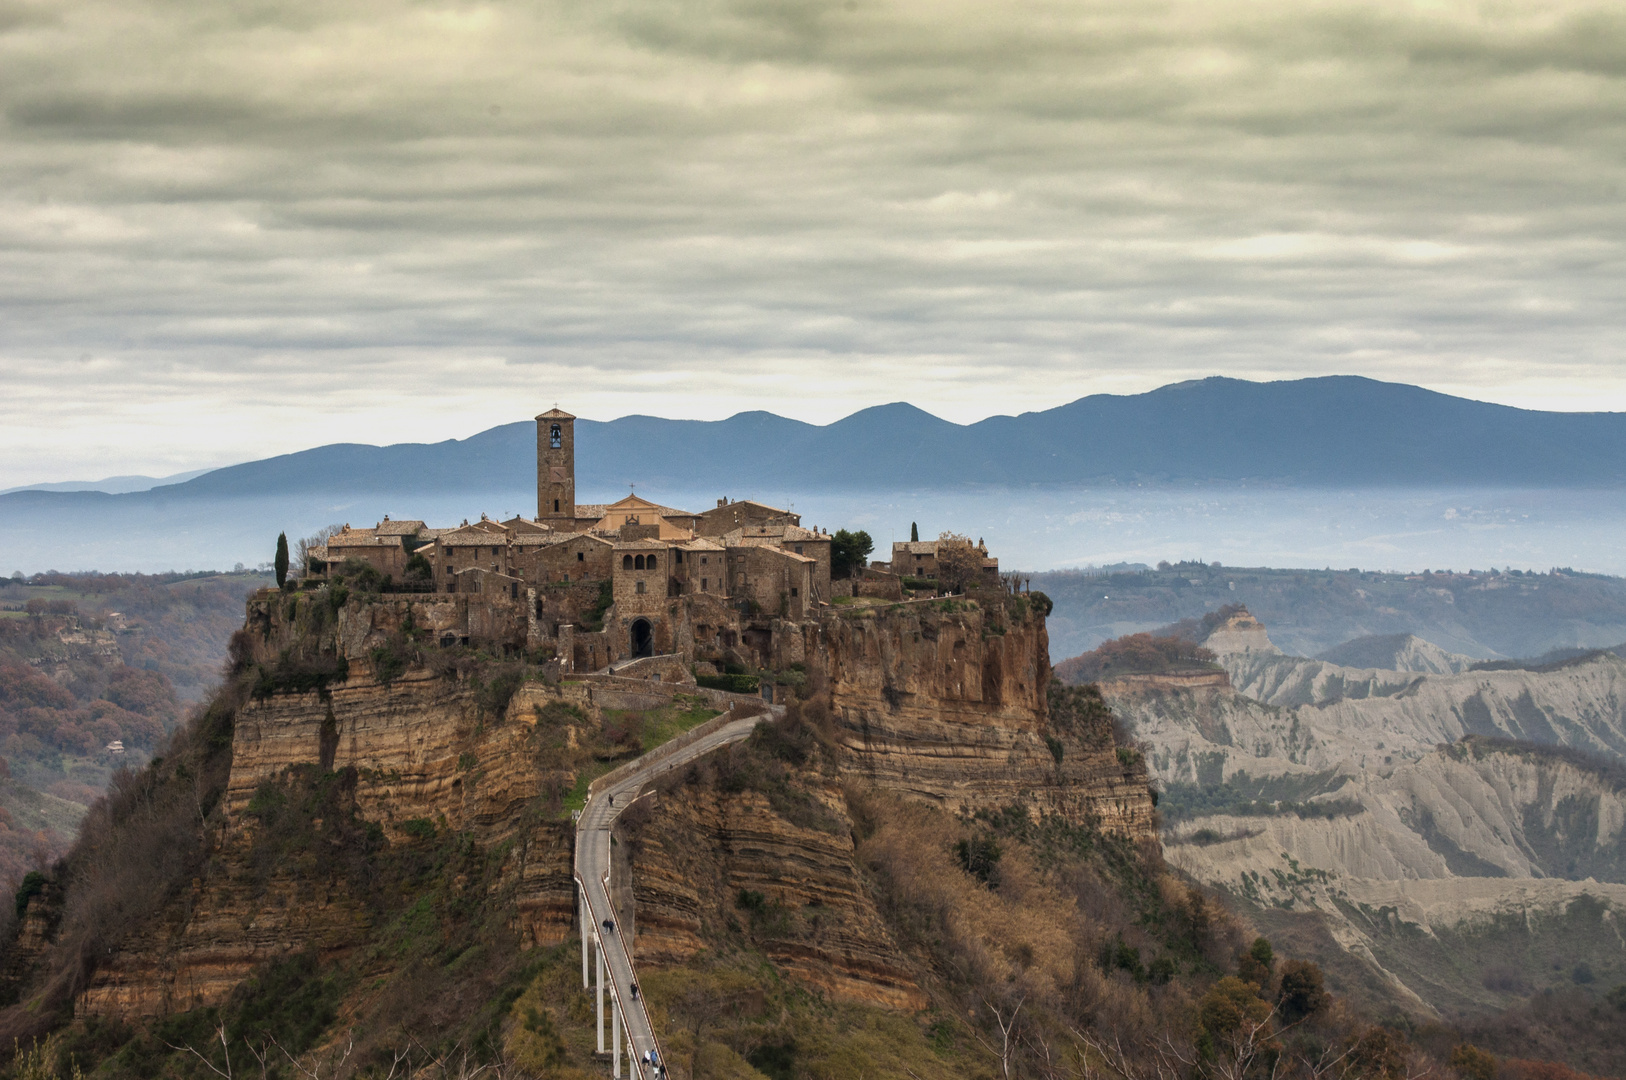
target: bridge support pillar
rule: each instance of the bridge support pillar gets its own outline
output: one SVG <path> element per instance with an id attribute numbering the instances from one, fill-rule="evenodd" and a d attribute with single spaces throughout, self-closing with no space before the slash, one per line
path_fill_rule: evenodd
<path id="1" fill-rule="evenodd" d="M 602 940 L 598 938 L 596 953 L 597 984 L 595 1018 L 595 1024 L 597 1036 L 597 1053 L 605 1053 L 604 1022 L 604 989 L 605 961 Z"/>
<path id="2" fill-rule="evenodd" d="M 611 1034 L 614 1047 L 613 1058 L 613 1080 L 619 1080 L 621 1073 L 621 1015 L 618 1001 L 612 998 L 612 1005 Z"/>
<path id="3" fill-rule="evenodd" d="M 578 890 L 582 945 L 582 968 L 583 987 L 586 991 L 591 988 L 589 969 L 589 929 L 590 915 L 584 892 L 579 885 Z"/>

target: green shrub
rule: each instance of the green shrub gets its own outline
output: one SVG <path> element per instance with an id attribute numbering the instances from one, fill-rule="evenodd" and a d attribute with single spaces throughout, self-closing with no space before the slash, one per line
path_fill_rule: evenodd
<path id="1" fill-rule="evenodd" d="M 35 870 L 27 873 L 24 877 L 15 895 L 15 909 L 17 918 L 21 919 L 26 912 L 28 905 L 32 898 L 43 893 L 48 880 L 46 876 L 39 871 Z"/>
<path id="2" fill-rule="evenodd" d="M 700 675 L 696 677 L 698 685 L 707 688 L 742 694 L 758 693 L 760 689 L 760 678 L 754 675 L 740 674 L 722 674 L 720 675 Z"/>
<path id="3" fill-rule="evenodd" d="M 236 988 L 225 1009 L 229 1036 L 256 1044 L 272 1037 L 289 1052 L 297 1055 L 314 1045 L 336 1018 L 342 986 L 332 974 L 324 975 L 317 954 L 308 950 L 263 966 Z"/>
<path id="4" fill-rule="evenodd" d="M 970 839 L 962 839 L 955 846 L 955 856 L 961 867 L 986 885 L 993 886 L 998 884 L 998 863 L 1003 853 L 999 844 L 991 837 L 984 836 Z"/>
<path id="5" fill-rule="evenodd" d="M 384 644 L 375 648 L 369 654 L 375 679 L 380 685 L 389 686 L 405 672 L 416 655 L 416 651 L 412 649 L 404 642 L 393 637 Z"/>
<path id="6" fill-rule="evenodd" d="M 479 682 L 476 699 L 482 717 L 498 717 L 504 713 L 516 692 L 525 681 L 526 673 L 523 665 L 516 662 L 498 666 Z"/>
<path id="7" fill-rule="evenodd" d="M 607 579 L 599 583 L 599 593 L 594 605 L 582 618 L 581 628 L 588 632 L 598 632 L 603 630 L 603 619 L 607 610 L 614 602 L 613 580 Z"/>
<path id="8" fill-rule="evenodd" d="M 313 692 L 324 693 L 331 684 L 344 682 L 350 674 L 346 657 L 321 654 L 313 656 L 296 656 L 285 652 L 273 666 L 258 665 L 251 693 L 256 699 L 263 701 L 278 692 L 306 693 Z"/>
<path id="9" fill-rule="evenodd" d="M 402 831 L 410 837 L 420 840 L 432 840 L 436 833 L 436 827 L 430 819 L 424 818 L 416 818 L 408 820 L 402 824 Z"/>

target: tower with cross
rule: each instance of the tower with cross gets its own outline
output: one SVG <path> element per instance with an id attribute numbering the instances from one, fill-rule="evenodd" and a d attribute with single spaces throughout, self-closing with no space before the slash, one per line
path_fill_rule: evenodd
<path id="1" fill-rule="evenodd" d="M 538 521 L 566 531 L 573 531 L 576 511 L 575 498 L 573 416 L 555 407 L 537 416 L 537 447 Z"/>

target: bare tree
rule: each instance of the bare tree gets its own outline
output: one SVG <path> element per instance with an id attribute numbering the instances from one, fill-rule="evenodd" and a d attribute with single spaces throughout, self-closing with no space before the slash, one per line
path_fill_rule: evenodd
<path id="1" fill-rule="evenodd" d="M 963 592 L 967 585 L 977 580 L 982 570 L 983 554 L 968 537 L 950 532 L 943 532 L 938 539 L 935 558 L 939 587 L 945 592 L 952 593 Z"/>
<path id="2" fill-rule="evenodd" d="M 503 1080 L 507 1072 L 506 1061 L 479 1062 L 461 1042 L 437 1055 L 415 1039 L 394 1050 L 386 1080 Z M 297 1076 L 312 1080 L 336 1080 L 344 1075 L 355 1048 L 354 1033 L 348 1032 L 342 1044 L 300 1055 L 292 1054 L 273 1037 L 267 1036 L 258 1046 L 246 1039 L 241 1040 L 254 1062 L 260 1080 L 268 1080 L 274 1054 L 280 1054 Z M 190 1054 L 223 1080 L 248 1080 L 254 1071 L 238 1072 L 232 1064 L 229 1039 L 224 1023 L 216 1028 L 216 1037 L 222 1048 L 224 1065 L 218 1065 L 195 1047 L 169 1044 L 171 1049 Z"/>
<path id="3" fill-rule="evenodd" d="M 1003 1073 L 1007 1080 L 1012 1074 L 1013 1059 L 1018 1043 L 1014 1036 L 1019 1015 L 1026 999 L 1026 994 L 1015 1002 L 1007 1018 L 999 1007 L 985 997 L 981 1000 L 993 1016 L 1001 1036 L 1000 1047 L 996 1050 L 991 1041 L 984 1038 L 974 1027 L 972 1031 L 973 1035 L 981 1045 L 991 1053 L 997 1054 L 1001 1060 Z"/>
<path id="4" fill-rule="evenodd" d="M 310 559 L 313 549 L 323 548 L 329 538 L 343 530 L 343 524 L 331 524 L 319 530 L 315 533 L 298 541 L 295 548 L 295 569 L 298 577 L 308 576 Z"/>

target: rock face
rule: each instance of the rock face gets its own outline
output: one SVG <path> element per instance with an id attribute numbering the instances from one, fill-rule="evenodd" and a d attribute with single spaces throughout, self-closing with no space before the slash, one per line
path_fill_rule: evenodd
<path id="1" fill-rule="evenodd" d="M 883 787 L 922 798 L 957 812 L 1001 806 L 1030 798 L 1042 809 L 1078 821 L 1094 818 L 1104 828 L 1142 839 L 1153 835 L 1153 806 L 1138 767 L 1126 768 L 1098 733 L 1080 733 L 1049 723 L 1047 695 L 1051 679 L 1043 617 L 1017 617 L 977 609 L 946 611 L 934 605 L 903 605 L 881 617 L 833 620 L 810 633 L 806 648 L 809 665 L 826 686 L 851 768 Z"/>
<path id="2" fill-rule="evenodd" d="M 568 821 L 537 821 L 524 811 L 539 797 L 543 778 L 531 740 L 537 705 L 564 697 L 562 691 L 534 683 L 522 687 L 500 715 L 482 709 L 477 688 L 418 671 L 385 686 L 358 677 L 324 693 L 280 694 L 242 708 L 236 726 L 226 804 L 228 834 L 214 873 L 195 883 L 184 913 L 174 924 L 152 927 L 130 948 L 99 969 L 77 1008 L 86 1015 L 152 1015 L 221 1001 L 256 964 L 310 947 L 332 956 L 365 944 L 373 927 L 367 907 L 351 882 L 335 876 L 314 895 L 283 873 L 257 874 L 250 860 L 255 822 L 247 811 L 261 786 L 281 781 L 291 769 L 314 767 L 329 773 L 354 769 L 350 803 L 361 818 L 379 825 L 390 842 L 410 842 L 403 827 L 416 820 L 468 834 L 483 846 L 509 845 L 503 872 L 524 938 L 535 945 L 562 941 L 574 917 L 573 831 Z"/>
<path id="3" fill-rule="evenodd" d="M 340 872 L 292 874 L 256 847 L 271 807 L 295 777 L 326 791 L 333 821 L 310 823 L 319 841 L 347 820 L 375 831 L 377 844 L 408 845 L 425 832 L 455 832 L 502 859 L 491 902 L 512 905 L 512 924 L 529 946 L 557 943 L 569 935 L 575 907 L 571 825 L 559 812 L 559 795 L 575 781 L 548 764 L 561 750 L 597 736 L 604 709 L 649 708 L 669 700 L 676 684 L 650 682 L 648 695 L 627 689 L 627 680 L 526 682 L 498 701 L 490 678 L 443 664 L 428 652 L 399 653 L 403 640 L 437 642 L 467 617 L 454 601 L 351 600 L 325 607 L 322 595 L 251 599 L 246 627 L 233 642 L 234 657 L 258 675 L 253 699 L 237 710 L 218 856 L 180 904 L 99 966 L 76 1008 L 83 1015 L 152 1015 L 221 1002 L 255 965 L 304 949 L 339 958 L 367 946 L 379 928 L 365 886 Z M 1050 675 L 1043 613 L 1003 593 L 987 609 L 964 601 L 901 604 L 774 625 L 773 648 L 781 670 L 804 672 L 808 693 L 827 699 L 843 781 L 870 783 L 959 812 L 1022 804 L 1143 840 L 1155 838 L 1151 795 L 1140 759 L 1116 753 L 1109 726 L 1048 713 Z M 786 972 L 831 994 L 901 1008 L 919 1008 L 925 999 L 866 890 L 840 789 L 827 777 L 815 800 L 824 809 L 797 816 L 751 790 L 657 801 L 664 827 L 645 830 L 628 850 L 635 949 L 647 963 L 680 962 L 726 929 L 739 893 L 762 899 L 748 914 L 763 951 Z"/>
<path id="4" fill-rule="evenodd" d="M 1218 657 L 1247 656 L 1257 657 L 1281 655 L 1281 650 L 1271 642 L 1264 624 L 1244 609 L 1231 615 L 1214 627 L 1201 643 Z"/>
<path id="5" fill-rule="evenodd" d="M 1517 955 L 1530 964 L 1550 947 L 1536 940 L 1536 931 L 1590 955 L 1593 969 L 1626 975 L 1626 948 L 1612 928 L 1626 916 L 1626 784 L 1607 762 L 1626 756 L 1626 663 L 1608 653 L 1551 670 L 1465 671 L 1441 674 L 1353 667 L 1273 653 L 1261 645 L 1263 628 L 1230 633 L 1231 650 L 1217 650 L 1227 677 L 1200 681 L 1151 674 L 1103 682 L 1101 692 L 1149 746 L 1152 771 L 1168 784 L 1166 856 L 1177 867 L 1258 906 L 1265 923 L 1287 910 L 1323 919 L 1334 940 L 1418 1010 L 1492 1008 L 1513 998 L 1486 985 L 1530 988 L 1581 961 L 1555 954 L 1515 979 L 1494 974 L 1501 957 Z M 1431 650 L 1391 641 L 1386 646 L 1427 658 Z"/>
<path id="6" fill-rule="evenodd" d="M 652 826 L 640 831 L 632 863 L 635 951 L 641 963 L 659 965 L 685 961 L 725 934 L 730 923 L 749 922 L 760 948 L 780 969 L 834 996 L 911 1010 L 927 1003 L 868 894 L 854 859 L 851 826 L 838 790 L 826 790 L 818 827 L 788 821 L 758 792 L 719 797 L 716 791 L 688 787 L 656 796 Z"/>

